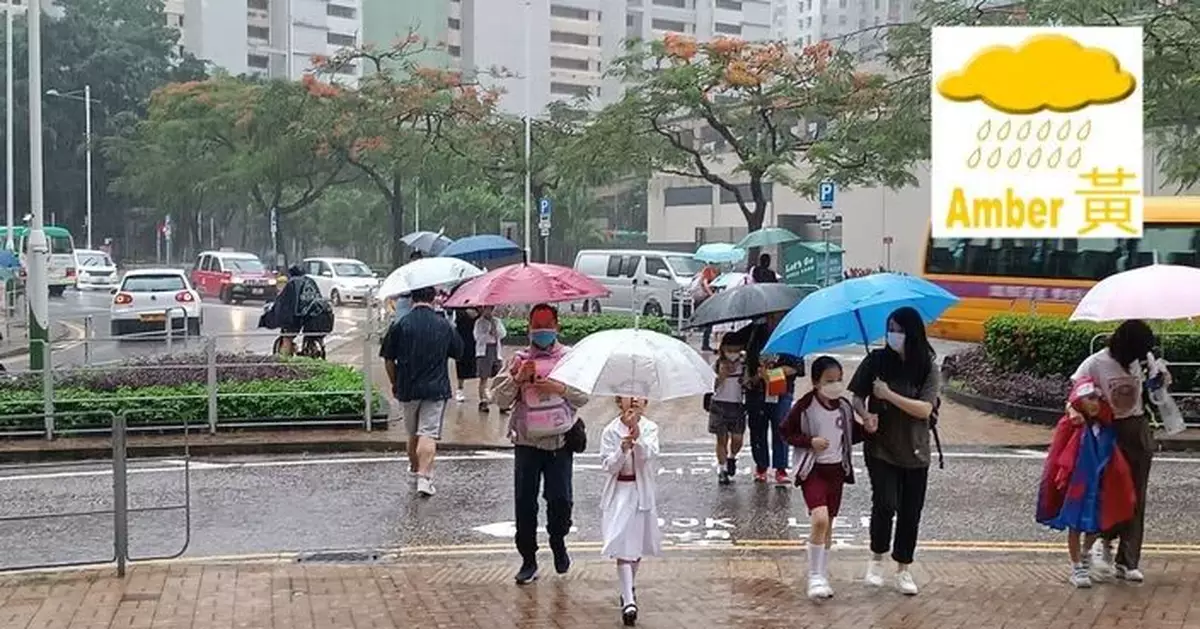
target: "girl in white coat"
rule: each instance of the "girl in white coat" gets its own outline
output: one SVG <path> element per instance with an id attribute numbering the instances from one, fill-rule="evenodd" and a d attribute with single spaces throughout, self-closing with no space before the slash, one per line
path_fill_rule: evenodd
<path id="1" fill-rule="evenodd" d="M 604 541 L 602 555 L 616 560 L 621 589 L 621 608 L 624 625 L 635 625 L 638 610 L 635 599 L 634 581 L 641 558 L 661 554 L 661 540 L 656 503 L 655 463 L 659 453 L 658 426 L 641 415 L 647 401 L 639 398 L 617 397 L 621 415 L 609 423 L 602 432 L 600 457 L 603 469 L 609 475 L 605 483 L 601 500 L 601 530 Z"/>

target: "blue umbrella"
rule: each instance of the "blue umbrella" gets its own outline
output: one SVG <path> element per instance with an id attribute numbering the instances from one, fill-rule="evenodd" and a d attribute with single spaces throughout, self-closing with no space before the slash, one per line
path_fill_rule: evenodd
<path id="1" fill-rule="evenodd" d="M 783 318 L 768 341 L 763 353 L 799 356 L 853 344 L 869 345 L 887 334 L 887 319 L 894 310 L 907 306 L 916 309 L 927 324 L 937 319 L 945 310 L 958 301 L 957 297 L 938 286 L 916 277 L 890 273 L 881 273 L 844 281 L 817 291 L 807 296 Z"/>
<path id="2" fill-rule="evenodd" d="M 522 254 L 522 249 L 517 244 L 499 235 L 486 234 L 463 238 L 454 242 L 441 251 L 440 257 L 454 257 L 470 261 L 483 261 L 513 257 Z"/>
<path id="3" fill-rule="evenodd" d="M 746 250 L 738 248 L 735 245 L 727 243 L 708 243 L 699 247 L 693 255 L 693 258 L 702 262 L 718 264 L 739 262 L 746 258 Z"/>

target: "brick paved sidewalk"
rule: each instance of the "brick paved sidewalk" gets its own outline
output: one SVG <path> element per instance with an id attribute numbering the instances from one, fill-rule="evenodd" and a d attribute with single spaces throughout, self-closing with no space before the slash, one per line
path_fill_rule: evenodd
<path id="1" fill-rule="evenodd" d="M 363 566 L 276 564 L 190 564 L 135 566 L 126 581 L 102 571 L 0 577 L 0 627 L 7 629 L 414 629 L 603 628 L 619 626 L 616 579 L 611 563 L 591 558 L 578 562 L 568 577 L 544 576 L 540 582 L 522 589 L 511 583 L 512 558 L 409 558 L 398 564 Z M 862 553 L 834 554 L 832 568 L 836 599 L 817 605 L 805 599 L 803 553 L 772 553 L 671 555 L 647 560 L 639 574 L 640 626 L 654 628 L 737 627 L 747 629 L 845 628 L 849 629 L 1070 628 L 1200 629 L 1200 559 L 1160 557 L 1146 563 L 1148 582 L 1142 586 L 1111 584 L 1078 591 L 1065 584 L 1063 561 L 1055 556 L 927 553 L 914 570 L 923 592 L 908 599 L 889 589 L 874 591 L 855 581 L 863 558 Z"/>

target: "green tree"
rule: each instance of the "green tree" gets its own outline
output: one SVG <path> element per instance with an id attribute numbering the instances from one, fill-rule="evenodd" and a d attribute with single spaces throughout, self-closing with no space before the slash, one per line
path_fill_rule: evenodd
<path id="1" fill-rule="evenodd" d="M 897 187 L 914 181 L 909 168 L 914 159 L 906 138 L 879 134 L 874 129 L 902 114 L 882 100 L 890 84 L 885 77 L 857 71 L 855 57 L 825 42 L 798 50 L 783 42 L 750 43 L 725 37 L 701 44 L 682 36 L 670 35 L 660 41 L 632 42 L 609 71 L 629 86 L 622 99 L 604 110 L 591 133 L 607 146 L 621 146 L 631 162 L 636 157 L 658 172 L 698 179 L 717 186 L 734 197 L 751 231 L 762 227 L 767 206 L 766 183 L 775 180 L 810 196 L 821 179 L 830 178 L 844 185 L 882 184 Z"/>

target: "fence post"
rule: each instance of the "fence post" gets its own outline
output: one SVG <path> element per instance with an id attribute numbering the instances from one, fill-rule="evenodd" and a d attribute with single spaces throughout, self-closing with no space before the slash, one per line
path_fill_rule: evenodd
<path id="1" fill-rule="evenodd" d="M 126 576 L 126 565 L 128 557 L 128 520 L 127 487 L 127 426 L 124 414 L 114 416 L 112 430 L 113 467 L 114 554 L 116 558 L 118 576 L 122 577 Z"/>
<path id="2" fill-rule="evenodd" d="M 172 348 L 173 344 L 173 323 L 172 319 L 173 307 L 168 307 L 165 312 L 165 318 L 166 349 L 167 354 L 171 354 L 173 350 Z"/>
<path id="3" fill-rule="evenodd" d="M 44 426 L 47 440 L 53 440 L 55 428 L 54 411 L 54 389 L 51 344 L 47 341 L 42 339 L 40 350 L 43 354 L 43 363 L 42 376 L 43 394 Z"/>
<path id="4" fill-rule="evenodd" d="M 364 385 L 364 414 L 365 430 L 369 432 L 373 429 L 372 423 L 373 415 L 373 399 L 374 387 L 372 371 L 372 336 L 369 326 L 374 324 L 369 323 L 367 332 L 364 334 L 362 352 L 362 365 Z"/>
<path id="5" fill-rule="evenodd" d="M 84 361 L 84 366 L 90 366 L 91 348 L 90 341 L 94 333 L 94 324 L 93 315 L 88 314 L 84 320 L 84 339 L 83 343 Z"/>
<path id="6" fill-rule="evenodd" d="M 216 338 L 208 338 L 205 347 L 207 379 L 206 377 L 207 414 L 210 434 L 216 434 L 218 418 L 218 397 L 216 351 Z"/>

